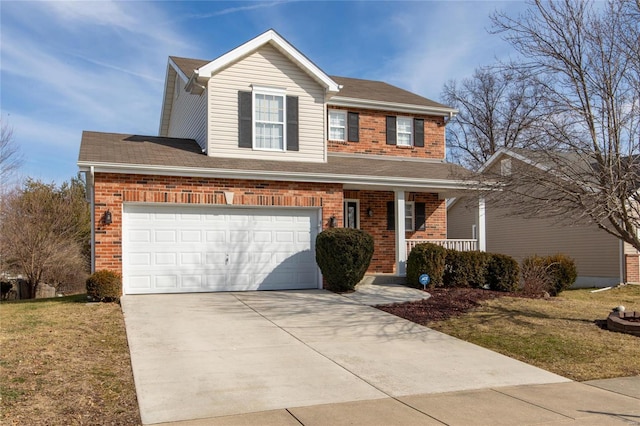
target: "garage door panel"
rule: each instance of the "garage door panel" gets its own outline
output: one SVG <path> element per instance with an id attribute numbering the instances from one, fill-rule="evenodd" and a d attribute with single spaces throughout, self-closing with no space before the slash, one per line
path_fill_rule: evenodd
<path id="1" fill-rule="evenodd" d="M 191 292 L 196 291 L 235 291 L 276 289 L 317 288 L 318 274 L 312 242 L 316 236 L 317 211 L 291 208 L 283 209 L 272 208 L 254 209 L 189 206 L 125 205 L 123 249 L 123 264 L 125 293 Z"/>

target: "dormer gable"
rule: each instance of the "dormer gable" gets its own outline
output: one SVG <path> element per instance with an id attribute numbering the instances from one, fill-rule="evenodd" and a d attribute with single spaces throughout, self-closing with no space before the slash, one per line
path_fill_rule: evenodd
<path id="1" fill-rule="evenodd" d="M 330 94 L 336 93 L 340 90 L 340 86 L 331 77 L 325 73 L 316 65 L 281 36 L 274 29 L 270 29 L 260 35 L 238 47 L 226 53 L 214 60 L 196 69 L 195 73 L 199 79 L 206 79 L 215 75 L 230 65 L 249 55 L 264 46 L 268 44 L 272 46 L 312 77 L 315 80 Z"/>

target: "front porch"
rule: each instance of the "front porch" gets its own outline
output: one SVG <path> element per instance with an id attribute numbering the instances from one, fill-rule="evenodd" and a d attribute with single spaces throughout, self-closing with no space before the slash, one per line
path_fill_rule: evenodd
<path id="1" fill-rule="evenodd" d="M 440 245 L 446 248 L 462 251 L 485 251 L 484 202 L 480 199 L 477 233 L 474 239 L 447 239 L 446 199 L 448 192 L 429 187 L 411 188 L 395 188 L 388 190 L 360 187 L 362 188 L 345 188 L 343 192 L 344 209 L 341 222 L 335 224 L 339 226 L 359 228 L 372 234 L 375 242 L 374 255 L 367 274 L 393 275 L 399 277 L 406 277 L 406 262 L 409 254 L 416 245 L 422 243 L 431 243 Z"/>

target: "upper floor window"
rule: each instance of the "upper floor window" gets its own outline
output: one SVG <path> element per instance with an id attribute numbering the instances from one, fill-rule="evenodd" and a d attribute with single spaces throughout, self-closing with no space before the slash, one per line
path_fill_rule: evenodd
<path id="1" fill-rule="evenodd" d="M 254 91 L 254 142 L 253 147 L 257 149 L 280 150 L 284 150 L 285 130 L 285 97 L 284 93 L 279 94 L 266 92 L 264 93 Z"/>
<path id="2" fill-rule="evenodd" d="M 346 124 L 347 116 L 346 111 L 336 110 L 329 110 L 329 140 L 346 141 Z"/>
<path id="3" fill-rule="evenodd" d="M 406 117 L 397 117 L 397 145 L 402 146 L 413 146 L 413 119 Z"/>
<path id="4" fill-rule="evenodd" d="M 359 142 L 359 113 L 349 112 L 342 110 L 329 110 L 328 129 L 329 140 L 356 142 Z"/>
<path id="5" fill-rule="evenodd" d="M 503 159 L 500 164 L 501 168 L 501 175 L 507 177 L 511 175 L 512 168 L 511 159 Z"/>
<path id="6" fill-rule="evenodd" d="M 387 145 L 424 147 L 424 119 L 418 118 L 387 116 L 386 119 L 386 141 Z"/>
<path id="7" fill-rule="evenodd" d="M 295 96 L 287 96 L 284 89 L 258 87 L 254 86 L 252 92 L 238 91 L 238 147 L 243 148 L 251 148 L 260 150 L 293 151 L 299 151 L 298 98 Z"/>

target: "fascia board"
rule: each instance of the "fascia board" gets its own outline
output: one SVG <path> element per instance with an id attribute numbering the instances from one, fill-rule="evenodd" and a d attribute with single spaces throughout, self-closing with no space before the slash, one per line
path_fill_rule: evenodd
<path id="1" fill-rule="evenodd" d="M 181 78 L 182 80 L 186 82 L 189 81 L 190 77 L 185 74 L 184 73 L 170 57 L 169 59 L 169 65 L 172 66 L 177 73 Z"/>
<path id="2" fill-rule="evenodd" d="M 325 86 L 327 91 L 337 93 L 340 89 L 338 84 L 334 81 L 318 67 L 273 30 L 269 30 L 264 33 L 219 57 L 211 62 L 198 69 L 199 76 L 204 77 L 210 77 L 222 69 L 235 62 L 266 44 L 270 43 Z"/>
<path id="3" fill-rule="evenodd" d="M 95 173 L 144 174 L 149 174 L 169 176 L 181 176 L 238 179 L 257 179 L 302 182 L 333 183 L 386 187 L 391 188 L 398 187 L 419 189 L 427 187 L 435 189 L 448 190 L 453 189 L 457 190 L 468 189 L 478 184 L 477 182 L 454 180 L 433 179 L 417 182 L 415 178 L 350 175 L 336 174 L 304 173 L 275 171 L 237 170 L 206 168 L 193 168 L 158 166 L 84 162 L 79 161 L 78 165 L 81 171 L 86 171 L 93 165 Z"/>
<path id="4" fill-rule="evenodd" d="M 329 107 L 333 106 L 350 107 L 368 109 L 387 110 L 410 113 L 436 115 L 446 117 L 454 117 L 458 112 L 456 109 L 448 108 L 432 107 L 398 103 L 363 99 L 334 96 L 327 103 Z"/>

